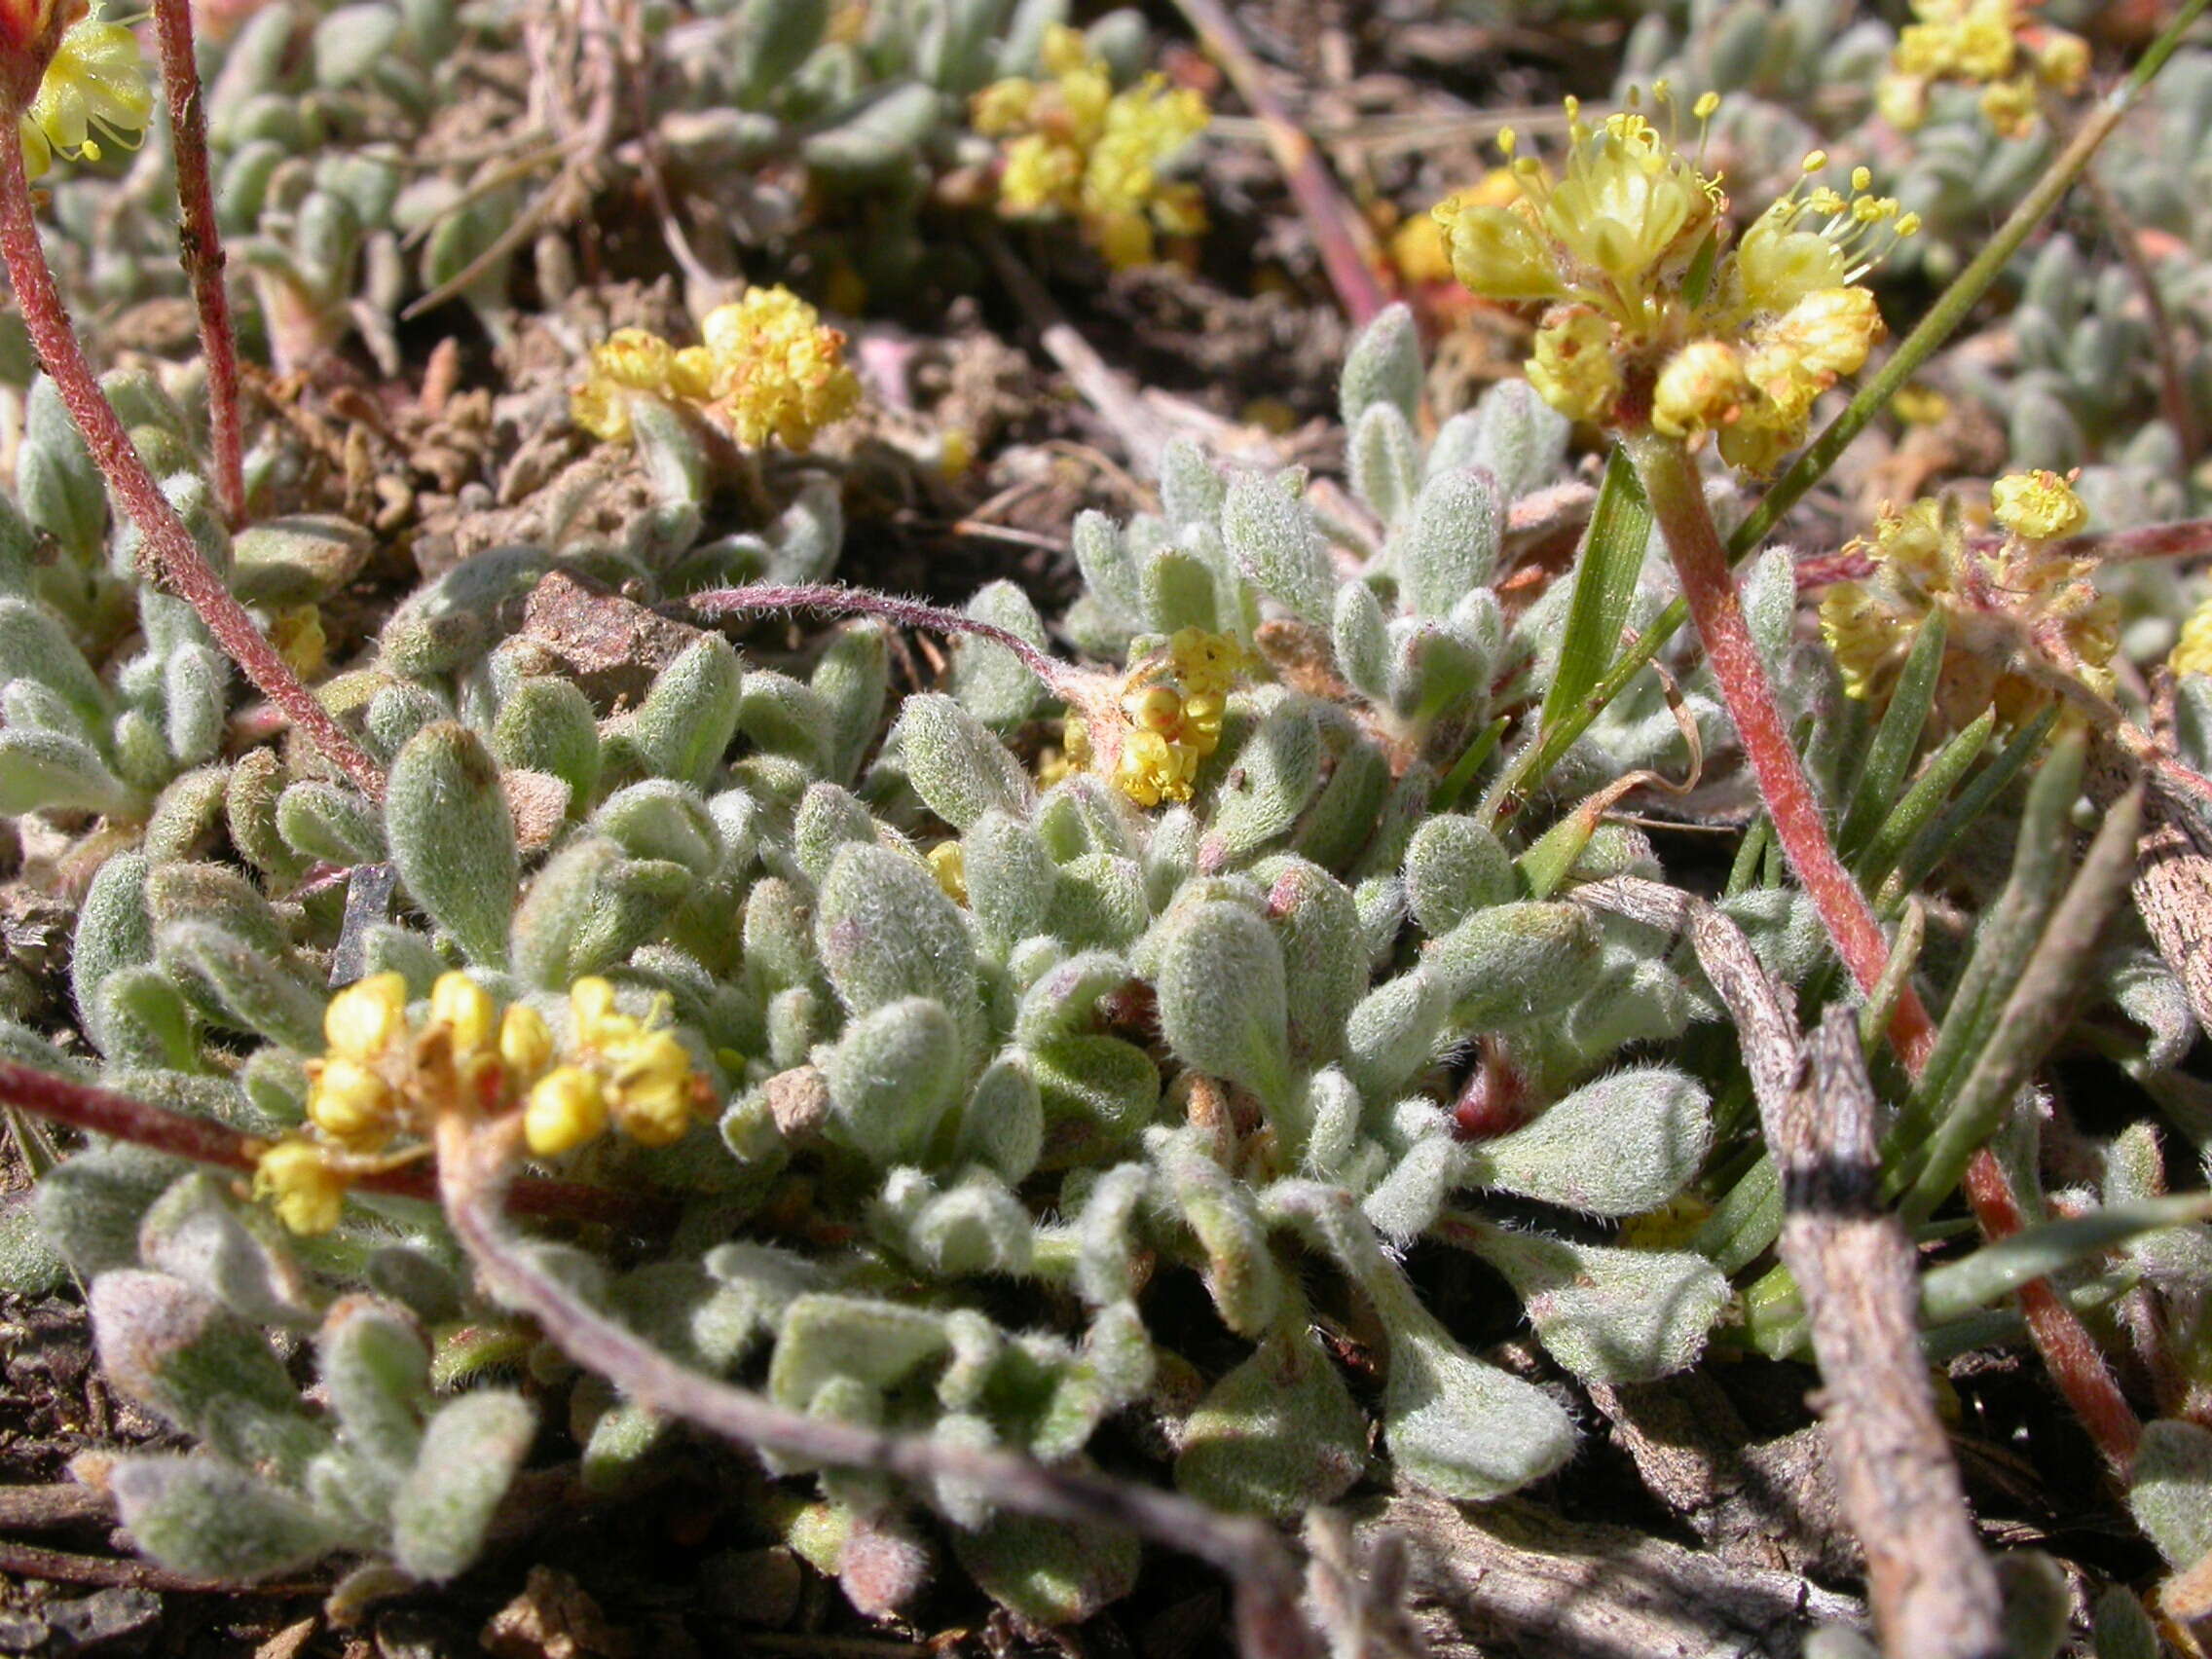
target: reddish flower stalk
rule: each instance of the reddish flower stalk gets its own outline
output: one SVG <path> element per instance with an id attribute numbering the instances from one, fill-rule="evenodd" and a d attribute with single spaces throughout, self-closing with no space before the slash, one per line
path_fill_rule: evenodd
<path id="1" fill-rule="evenodd" d="M 0 1059 L 0 1101 L 62 1124 L 202 1163 L 248 1173 L 254 1170 L 260 1143 L 227 1124 L 175 1112 L 111 1090 L 80 1083 L 15 1062 Z M 638 1196 L 577 1183 L 537 1179 L 518 1181 L 507 1190 L 507 1207 L 517 1214 L 633 1226 L 652 1220 L 659 1206 Z M 351 1184 L 359 1190 L 436 1201 L 437 1174 L 425 1161 L 367 1176 Z"/>
<path id="2" fill-rule="evenodd" d="M 18 122 L 0 118 L 0 259 L 4 259 L 31 343 L 107 483 L 139 531 L 152 568 L 147 572 L 188 601 L 255 687 L 285 713 L 322 754 L 372 798 L 381 799 L 385 783 L 381 770 L 293 672 L 205 559 L 128 436 L 121 420 L 104 395 L 84 354 L 45 255 L 32 208 Z"/>
<path id="3" fill-rule="evenodd" d="M 181 258 L 197 304 L 202 350 L 206 365 L 214 484 L 218 506 L 229 528 L 238 530 L 246 522 L 239 363 L 235 331 L 224 278 L 226 257 L 217 228 L 209 169 L 204 103 L 197 64 L 190 0 L 153 0 L 181 210 L 179 237 Z"/>
<path id="4" fill-rule="evenodd" d="M 1889 962 L 1888 942 L 1862 891 L 1835 852 L 1823 810 L 1799 760 L 1745 619 L 1725 546 L 1709 512 L 1696 465 L 1682 443 L 1645 431 L 1625 441 L 1673 559 L 1693 620 L 1786 856 L 1820 914 L 1836 951 L 1862 991 L 1871 995 Z M 2117 1470 L 2127 1467 L 2141 1425 L 2085 1328 L 2046 1279 L 2020 1289 L 2021 1309 L 2047 1369 L 2105 1457 Z M 1992 1155 L 1983 1148 L 1967 1167 L 1964 1193 L 1984 1234 L 1994 1240 L 2019 1231 L 2024 1222 L 2008 1179 Z M 1889 1027 L 1890 1042 L 1916 1078 L 1933 1051 L 1936 1028 L 1910 983 L 1902 987 Z"/>
<path id="5" fill-rule="evenodd" d="M 1868 902 L 1833 848 L 1824 812 L 1798 758 L 1744 616 L 1726 548 L 1709 512 L 1695 464 L 1681 442 L 1647 432 L 1627 440 L 1627 447 L 1674 560 L 1687 605 L 1785 853 L 1822 918 L 1840 957 L 1862 988 L 1870 991 L 1889 963 L 1889 944 Z M 1935 1026 L 1917 993 L 1908 983 L 1900 993 L 1889 1031 L 1893 1044 L 1915 1074 L 1924 1065 L 1935 1038 Z"/>

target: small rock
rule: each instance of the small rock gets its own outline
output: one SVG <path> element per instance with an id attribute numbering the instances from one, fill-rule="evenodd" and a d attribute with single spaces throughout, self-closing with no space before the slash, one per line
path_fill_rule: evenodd
<path id="1" fill-rule="evenodd" d="M 597 590 L 565 571 L 547 573 L 529 595 L 522 635 L 550 649 L 598 706 L 634 705 L 642 700 L 660 670 L 702 635 L 701 631 L 664 617 L 629 600 Z"/>

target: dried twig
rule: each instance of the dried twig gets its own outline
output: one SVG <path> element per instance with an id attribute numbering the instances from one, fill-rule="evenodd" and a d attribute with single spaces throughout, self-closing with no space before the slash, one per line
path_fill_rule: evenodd
<path id="1" fill-rule="evenodd" d="M 289 1596 L 321 1592 L 328 1587 L 322 1583 L 232 1581 L 195 1578 L 138 1561 L 65 1552 L 0 1539 L 0 1572 L 16 1579 L 32 1578 L 55 1582 L 125 1587 L 151 1590 L 217 1593 L 225 1595 Z"/>
<path id="2" fill-rule="evenodd" d="M 1069 321 L 1044 286 L 993 227 L 981 232 L 982 246 L 1007 290 L 1037 330 L 1041 346 L 1118 436 L 1133 463 L 1142 471 L 1155 471 L 1160 453 L 1174 434 L 1168 424 L 1149 409 L 1122 374 L 1110 366 Z"/>
<path id="3" fill-rule="evenodd" d="M 1850 1010 L 1833 1006 L 1806 1045 L 1796 1086 L 1784 1096 L 1758 1102 L 1783 1174 L 1786 1216 L 1779 1248 L 1803 1295 L 1824 1384 L 1818 1403 L 1830 1442 L 1842 1507 L 1865 1548 L 1870 1600 L 1886 1652 L 1921 1659 L 1996 1659 L 2005 1652 L 1997 1577 L 1979 1546 L 1917 1343 L 1918 1287 L 1913 1247 L 1899 1220 L 1877 1210 L 1876 1103 Z"/>
<path id="4" fill-rule="evenodd" d="M 637 1404 L 703 1427 L 731 1440 L 809 1462 L 873 1470 L 926 1486 L 942 1480 L 986 1493 L 1007 1510 L 1050 1520 L 1124 1530 L 1205 1560 L 1233 1579 L 1241 1651 L 1251 1659 L 1319 1659 L 1319 1646 L 1299 1606 L 1299 1578 L 1279 1538 L 1261 1521 L 1222 1515 L 1178 1495 L 1072 1469 L 1052 1468 L 1029 1459 L 804 1415 L 680 1365 L 594 1308 L 519 1246 L 500 1221 L 498 1198 L 511 1167 L 519 1126 L 512 1119 L 479 1127 L 451 1113 L 437 1126 L 439 1182 L 449 1220 L 494 1296 L 538 1321 L 546 1338 L 572 1360 L 606 1378 Z"/>
<path id="5" fill-rule="evenodd" d="M 1299 209 L 1314 239 L 1320 260 L 1339 300 L 1356 329 L 1382 310 L 1387 300 L 1379 274 L 1385 266 L 1371 229 L 1348 201 L 1309 135 L 1275 96 L 1259 62 L 1246 46 L 1227 7 L 1218 0 L 1175 0 L 1257 118 Z"/>
<path id="6" fill-rule="evenodd" d="M 1579 891 L 1584 901 L 1685 933 L 1737 1027 L 1767 1141 L 1783 1176 L 1788 1213 L 1780 1249 L 1805 1299 L 1825 1386 L 1819 1405 L 1830 1441 L 1842 1506 L 1867 1556 L 1870 1599 L 1887 1652 L 1915 1659 L 1996 1659 L 2006 1651 L 1996 1575 L 1980 1550 L 1919 1354 L 1916 1319 L 1918 1290 L 1912 1247 L 1899 1223 L 1874 1208 L 1880 1171 L 1874 1133 L 1875 1105 L 1851 1011 L 1835 1007 L 1810 1044 L 1801 1039 L 1788 994 L 1774 982 L 1738 928 L 1710 904 L 1655 883 L 1625 877 Z"/>
<path id="7" fill-rule="evenodd" d="M 1079 682 L 1082 672 L 1062 663 L 1014 632 L 950 609 L 864 590 L 826 584 L 791 585 L 758 584 L 688 595 L 682 603 L 696 612 L 716 616 L 809 611 L 833 615 L 876 617 L 905 626 L 984 639 L 1011 651 L 1053 693 L 1074 700 L 1086 694 Z"/>

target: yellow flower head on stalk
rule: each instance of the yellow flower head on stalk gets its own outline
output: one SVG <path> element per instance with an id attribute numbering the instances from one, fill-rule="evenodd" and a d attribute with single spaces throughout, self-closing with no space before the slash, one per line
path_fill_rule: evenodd
<path id="1" fill-rule="evenodd" d="M 2033 130 L 2039 113 L 2038 94 L 2044 89 L 2069 97 L 2081 90 L 2091 64 L 2088 45 L 2081 37 L 2034 19 L 2019 0 L 1913 0 L 1916 21 L 1902 29 L 1877 91 L 1877 106 L 1891 125 L 1908 132 L 1925 121 L 1931 88 L 1939 84 L 1980 86 L 1983 115 L 2002 136 L 2018 138 Z"/>
<path id="2" fill-rule="evenodd" d="M 1584 121 L 1578 100 L 1567 99 L 1570 149 L 1560 174 L 1537 158 L 1519 154 L 1518 137 L 1510 128 L 1499 134 L 1498 147 L 1508 157 L 1522 199 L 1506 203 L 1457 196 L 1433 210 L 1447 238 L 1456 276 L 1474 293 L 1496 300 L 1572 300 L 1597 311 L 1629 335 L 1642 337 L 1660 324 L 1662 313 L 1707 238 L 1714 233 L 1726 202 L 1717 178 L 1700 170 L 1704 130 L 1717 100 L 1701 97 L 1694 109 L 1700 139 L 1698 155 L 1684 155 L 1676 144 L 1674 102 L 1663 82 L 1653 92 L 1669 122 L 1665 132 L 1633 107 L 1592 126 Z"/>
<path id="3" fill-rule="evenodd" d="M 816 309 L 780 285 L 750 288 L 738 302 L 714 309 L 702 322 L 702 343 L 711 362 L 710 395 L 741 443 L 756 447 L 772 436 L 796 452 L 807 449 L 820 429 L 851 414 L 860 401 L 861 384 L 844 357 L 845 334 L 823 323 Z"/>
<path id="4" fill-rule="evenodd" d="M 1866 168 L 1855 169 L 1847 193 L 1813 180 L 1829 166 L 1825 152 L 1806 156 L 1801 177 L 1730 249 L 1720 181 L 1701 170 L 1702 135 L 1718 101 L 1709 92 L 1692 108 L 1701 137 L 1696 155 L 1676 148 L 1673 101 L 1662 85 L 1653 95 L 1668 117 L 1665 129 L 1632 108 L 1592 127 L 1569 99 L 1569 152 L 1562 175 L 1528 156 L 1514 160 L 1519 202 L 1454 200 L 1435 210 L 1450 241 L 1455 273 L 1475 294 L 1497 301 L 1552 301 L 1535 334 L 1527 371 L 1532 388 L 1568 417 L 1604 424 L 1650 424 L 1664 435 L 1695 441 L 1714 432 L 1730 463 L 1764 472 L 1805 440 L 1816 398 L 1863 365 L 1884 325 L 1862 278 L 1898 240 L 1919 228 L 1894 198 L 1875 195 Z M 1508 131 L 1499 142 L 1510 156 L 1518 146 Z"/>
<path id="5" fill-rule="evenodd" d="M 571 391 L 571 416 L 578 427 L 606 442 L 625 442 L 632 433 L 632 402 L 638 396 L 657 397 L 720 421 L 741 444 L 756 448 L 773 437 L 794 451 L 807 449 L 821 429 L 852 413 L 861 398 L 860 381 L 844 359 L 845 334 L 823 323 L 816 309 L 781 286 L 751 288 L 739 301 L 714 309 L 702 322 L 702 344 L 679 349 L 646 329 L 619 328 L 593 350 L 588 378 Z"/>
<path id="6" fill-rule="evenodd" d="M 351 1180 L 423 1155 L 438 1117 L 453 1110 L 494 1114 L 519 1109 L 526 1143 L 536 1157 L 558 1157 L 599 1137 L 612 1124 L 641 1145 L 671 1145 L 709 1103 L 709 1090 L 682 1041 L 660 1024 L 620 1013 L 609 981 L 594 977 L 578 979 L 570 992 L 571 1037 L 564 1046 L 538 1011 L 521 1002 L 503 1009 L 468 975 L 451 972 L 434 981 L 424 1014 L 411 1016 L 405 980 L 395 972 L 372 976 L 337 993 L 325 1009 L 325 1052 L 310 1061 L 307 1124 L 263 1154 L 256 1166 L 255 1193 L 273 1199 L 279 1218 L 296 1232 L 326 1232 L 339 1221 L 345 1193 Z"/>
<path id="7" fill-rule="evenodd" d="M 2108 699 L 2115 683 L 2108 666 L 2118 646 L 2118 603 L 2095 591 L 2092 561 L 2063 551 L 2063 542 L 2086 522 L 2086 512 L 2067 482 L 2046 471 L 2002 477 L 1991 492 L 2001 536 L 1971 535 L 1954 502 L 1922 501 L 1885 514 L 1862 550 L 1874 567 L 1868 578 L 1834 583 L 1823 598 L 1820 622 L 1850 695 L 1861 698 L 1885 698 L 1927 615 L 1940 608 L 1946 614 L 1945 647 L 1936 706 L 1947 726 L 1962 726 L 1993 708 L 2002 725 L 2016 726 L 2073 689 Z"/>
<path id="8" fill-rule="evenodd" d="M 1048 32 L 1040 57 L 1048 79 L 1009 78 L 982 89 L 971 101 L 969 120 L 977 132 L 1001 141 L 1000 212 L 1014 218 L 1073 217 L 1110 265 L 1123 270 L 1155 261 L 1158 235 L 1196 236 L 1205 228 L 1201 198 L 1195 185 L 1163 179 L 1162 172 L 1207 126 L 1211 115 L 1199 92 L 1171 87 L 1157 72 L 1116 93 L 1108 67 L 1077 30 L 1057 24 Z"/>
<path id="9" fill-rule="evenodd" d="M 124 26 L 104 20 L 97 7 L 74 21 L 61 36 L 33 97 L 18 119 L 27 176 L 35 180 L 48 170 L 54 154 L 95 161 L 101 158 L 103 141 L 133 150 L 142 139 L 154 103 L 147 65 L 134 34 Z"/>
<path id="10" fill-rule="evenodd" d="M 1112 740 L 1102 744 L 1088 727 L 1070 720 L 1066 739 L 1070 760 L 1099 769 L 1117 789 L 1142 808 L 1192 798 L 1199 763 L 1218 750 L 1229 691 L 1254 664 L 1243 646 L 1233 637 L 1186 626 L 1157 648 L 1141 653 L 1124 680 L 1119 704 L 1103 720 Z"/>
<path id="11" fill-rule="evenodd" d="M 607 1110 L 586 1139 L 594 1138 L 609 1120 L 631 1139 L 649 1148 L 674 1144 L 711 1103 L 710 1093 L 682 1043 L 657 1021 L 665 1016 L 665 1007 L 646 1020 L 618 1012 L 612 985 L 602 977 L 586 976 L 571 987 L 570 1006 L 575 1040 L 570 1065 L 548 1074 L 548 1082 L 568 1071 L 582 1072 L 592 1080 Z M 582 1084 L 572 1081 L 562 1086 L 572 1111 L 590 1118 Z"/>

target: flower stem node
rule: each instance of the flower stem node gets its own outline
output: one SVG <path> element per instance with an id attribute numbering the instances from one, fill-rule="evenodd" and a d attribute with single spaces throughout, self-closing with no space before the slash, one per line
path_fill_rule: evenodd
<path id="1" fill-rule="evenodd" d="M 2062 552 L 2062 539 L 2083 528 L 2087 511 L 2065 480 L 2048 471 L 2004 476 L 1992 488 L 1993 516 L 2006 533 L 2001 539 L 1970 535 L 1955 502 L 1925 499 L 1884 514 L 1870 542 L 1859 545 L 1875 567 L 1868 578 L 1834 583 L 1821 603 L 1822 629 L 1853 697 L 1884 698 L 1931 611 L 1943 611 L 1946 631 L 1936 706 L 1953 730 L 1994 708 L 2001 724 L 2016 728 L 2057 699 L 2098 710 L 2113 691 L 2111 661 L 2118 647 L 2118 602 L 2095 591 L 2092 561 Z"/>

